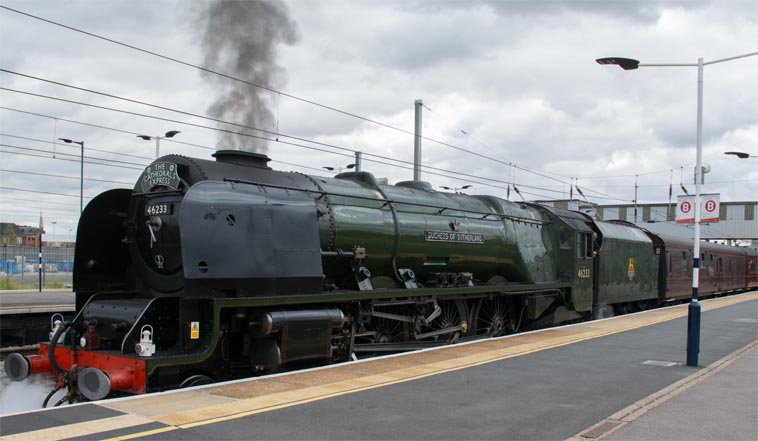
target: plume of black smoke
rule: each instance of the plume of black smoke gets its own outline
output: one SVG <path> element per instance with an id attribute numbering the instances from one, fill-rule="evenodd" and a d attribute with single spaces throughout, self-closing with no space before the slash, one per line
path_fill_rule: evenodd
<path id="1" fill-rule="evenodd" d="M 289 10 L 281 0 L 220 0 L 209 2 L 200 20 L 207 22 L 203 39 L 204 67 L 227 75 L 270 88 L 280 87 L 284 82 L 284 70 L 276 63 L 278 44 L 295 44 L 299 38 L 296 25 L 289 17 Z M 211 74 L 204 75 L 213 82 L 218 92 L 218 97 L 208 110 L 213 118 L 271 131 L 277 129 L 275 112 L 278 98 L 274 92 Z M 264 140 L 224 132 L 219 139 L 219 148 L 233 148 L 265 153 L 268 143 Z M 267 136 L 260 131 L 247 131 L 252 135 Z M 225 126 L 223 128 L 240 132 L 239 128 Z"/>

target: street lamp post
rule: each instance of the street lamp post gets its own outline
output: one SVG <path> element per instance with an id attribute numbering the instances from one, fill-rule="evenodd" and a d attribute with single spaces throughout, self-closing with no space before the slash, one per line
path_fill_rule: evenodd
<path id="1" fill-rule="evenodd" d="M 687 351 L 687 366 L 698 366 L 700 339 L 700 323 L 701 309 L 698 299 L 700 255 L 701 187 L 703 174 L 702 163 L 702 123 L 703 89 L 703 66 L 758 55 L 758 51 L 752 53 L 706 62 L 700 57 L 697 63 L 663 64 L 643 64 L 634 59 L 615 57 L 596 59 L 597 64 L 610 65 L 617 65 L 626 70 L 633 70 L 639 67 L 697 67 L 698 71 L 697 120 L 696 149 L 696 162 L 695 183 L 696 187 L 695 204 L 693 266 L 692 297 L 688 310 Z"/>
<path id="2" fill-rule="evenodd" d="M 80 216 L 83 211 L 83 175 L 84 153 L 84 141 L 74 141 L 70 139 L 64 138 L 59 138 L 59 140 L 69 144 L 76 144 L 80 145 L 81 149 L 80 162 Z"/>
<path id="3" fill-rule="evenodd" d="M 155 154 L 156 160 L 159 156 L 159 152 L 160 140 L 166 138 L 171 138 L 180 133 L 180 131 L 171 130 L 173 131 L 168 131 L 162 136 L 135 135 L 144 140 L 148 141 L 155 138 L 156 146 L 156 156 Z"/>

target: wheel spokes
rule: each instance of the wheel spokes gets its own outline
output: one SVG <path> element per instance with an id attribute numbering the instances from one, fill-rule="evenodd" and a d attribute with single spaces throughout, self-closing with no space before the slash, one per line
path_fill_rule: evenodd
<path id="1" fill-rule="evenodd" d="M 476 335 L 482 335 L 497 336 L 502 335 L 508 332 L 512 329 L 512 324 L 510 318 L 510 313 L 507 300 L 503 297 L 500 296 L 496 297 L 483 299 L 481 303 L 477 320 L 477 324 Z"/>

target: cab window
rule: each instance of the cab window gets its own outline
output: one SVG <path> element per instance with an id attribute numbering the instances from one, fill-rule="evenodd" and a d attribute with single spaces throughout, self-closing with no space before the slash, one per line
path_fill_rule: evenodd
<path id="1" fill-rule="evenodd" d="M 579 258 L 592 258 L 593 256 L 592 238 L 591 234 L 587 233 L 577 233 L 576 238 L 576 256 Z"/>

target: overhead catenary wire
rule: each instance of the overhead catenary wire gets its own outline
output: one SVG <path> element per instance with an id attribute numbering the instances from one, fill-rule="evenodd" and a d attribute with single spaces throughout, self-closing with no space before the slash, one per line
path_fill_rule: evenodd
<path id="1" fill-rule="evenodd" d="M 33 201 L 28 199 L 24 199 L 14 198 L 3 194 L 0 195 L 0 199 L 5 199 L 29 203 L 38 203 L 42 202 L 50 204 L 58 205 L 62 205 L 74 207 L 79 207 L 79 203 L 68 203 L 56 201 Z"/>
<path id="2" fill-rule="evenodd" d="M 9 137 L 31 141 L 52 144 L 57 146 L 61 146 L 71 148 L 78 149 L 79 147 L 64 143 L 59 143 L 54 141 L 50 141 L 27 137 L 15 135 L 4 133 L 0 133 L 0 137 L 4 136 Z M 88 146 L 86 151 L 94 151 L 111 154 L 136 158 L 139 159 L 145 159 L 151 161 L 155 158 L 146 156 L 135 155 L 119 152 L 108 150 L 99 149 Z M 53 153 L 55 154 L 55 150 Z"/>
<path id="3" fill-rule="evenodd" d="M 52 174 L 41 173 L 35 172 L 14 170 L 0 169 L 0 172 L 10 173 L 39 176 L 49 177 L 63 179 L 71 179 L 78 180 L 81 178 L 78 176 L 56 175 Z M 129 182 L 109 180 L 93 178 L 86 178 L 83 180 L 88 181 L 97 182 L 112 183 L 128 185 L 132 186 L 134 184 Z"/>
<path id="4" fill-rule="evenodd" d="M 336 148 L 340 147 L 319 142 L 255 127 L 238 124 L 218 119 L 179 110 L 156 105 L 111 94 L 96 91 L 42 78 L 4 69 L 0 69 L 3 72 L 74 89 L 104 96 L 146 106 L 213 121 L 218 123 L 225 124 L 262 132 L 263 133 L 274 135 L 275 139 L 266 138 L 248 134 L 247 135 L 255 138 L 273 141 L 281 142 L 280 137 L 284 137 L 310 143 Z M 512 167 L 547 179 L 554 180 L 563 184 L 567 183 L 551 176 L 522 167 L 512 163 L 504 161 L 459 147 L 448 143 L 422 137 L 424 139 L 476 156 Z M 613 200 L 625 200 L 625 199 L 609 195 L 592 189 L 587 189 L 593 193 L 598 194 Z M 43 98 L 47 96 L 5 88 L 0 88 L 0 90 L 6 90 L 20 93 L 24 93 Z M 87 104 L 61 98 L 55 98 L 58 100 L 83 105 Z M 154 118 L 177 123 L 183 123 L 159 117 Z M 89 104 L 92 107 L 110 109 L 100 106 Z M 135 114 L 133 112 L 121 110 L 121 112 Z M 346 150 L 353 151 L 353 149 L 341 148 Z M 372 155 L 366 151 L 365 155 Z M 392 158 L 384 158 L 393 160 Z"/>
<path id="5" fill-rule="evenodd" d="M 73 159 L 54 157 L 46 155 L 41 155 L 29 153 L 9 151 L 5 150 L 0 150 L 0 153 L 22 156 L 27 156 L 31 157 L 42 158 L 52 160 L 59 160 L 78 163 L 82 163 L 80 159 Z M 126 166 L 122 165 L 118 165 L 95 162 L 90 162 L 85 159 L 84 163 L 89 164 L 110 167 L 114 167 L 123 169 L 140 170 L 140 171 L 144 169 L 144 167 L 139 168 Z M 59 155 L 76 156 L 76 155 L 67 154 L 63 153 L 58 153 Z M 23 149 L 27 149 L 20 147 L 10 147 L 12 148 Z M 52 153 L 52 152 L 41 150 L 39 150 L 48 153 Z"/>
<path id="6" fill-rule="evenodd" d="M 0 189 L 4 190 L 24 192 L 53 195 L 67 197 L 79 198 L 81 196 L 78 194 L 69 194 L 53 192 L 39 190 L 35 190 L 25 189 L 13 187 L 0 186 Z M 92 197 L 84 195 L 83 197 L 87 199 L 92 199 Z"/>
<path id="7" fill-rule="evenodd" d="M 347 148 L 319 142 L 307 141 L 322 146 L 351 153 L 338 153 L 317 147 L 286 141 L 268 138 L 256 135 L 193 123 L 118 109 L 81 102 L 23 91 L 0 87 L 3 90 L 23 94 L 90 107 L 117 112 L 179 124 L 210 130 L 250 137 L 323 152 L 352 158 L 354 150 Z M 384 156 L 365 153 L 364 160 L 380 164 L 411 170 L 412 163 Z M 456 177 L 428 171 L 433 170 L 441 171 L 466 177 L 471 182 L 482 185 L 486 185 L 497 188 L 501 187 L 484 184 L 480 181 L 473 181 L 469 179 L 483 179 L 493 182 L 508 183 L 501 180 L 462 173 L 424 165 L 425 173 L 450 178 Z M 522 187 L 551 192 L 560 193 L 560 191 L 521 183 Z M 408 167 L 372 159 L 370 157 L 380 158 L 387 161 L 392 161 L 409 165 Z M 597 197 L 595 198 L 625 201 L 625 199 L 612 197 Z M 243 128 L 249 127 L 234 123 L 227 124 Z"/>
<path id="8" fill-rule="evenodd" d="M 79 163 L 79 159 L 54 158 L 47 156 L 24 153 L 10 152 L 0 150 L 0 153 L 18 154 L 19 155 L 39 157 L 50 159 L 63 160 Z M 92 162 L 86 161 L 84 162 L 90 164 L 127 168 L 137 170 L 142 170 L 142 168 L 138 168 Z M 5 146 L 5 147 L 30 150 L 49 153 L 49 151 L 36 149 L 30 149 L 26 147 L 11 146 L 0 143 L 0 147 Z M 503 189 L 505 188 L 485 182 L 481 182 L 473 180 L 471 181 L 479 185 Z M 297 164 L 287 163 L 287 164 L 305 168 L 310 168 L 321 172 L 322 170 Z M 452 177 L 438 173 L 429 172 L 430 174 L 434 174 L 439 176 L 451 178 Z M 59 153 L 59 155 L 65 155 L 74 157 L 78 157 L 78 155 L 63 153 Z M 548 198 L 550 197 L 533 193 L 525 193 L 528 194 L 533 194 L 541 197 Z M 408 167 L 406 168 L 410 170 L 412 168 Z"/>
<path id="9" fill-rule="evenodd" d="M 109 130 L 132 134 L 136 134 L 136 132 L 99 125 L 73 120 L 60 118 L 48 115 L 0 106 L 0 109 L 27 114 L 35 116 L 64 121 L 71 123 L 94 127 Z M 312 170 L 317 171 L 322 171 L 319 169 L 306 166 L 300 164 L 288 163 L 281 161 L 274 161 L 285 164 Z M 32 140 L 52 144 L 58 144 L 49 141 L 37 140 L 30 138 L 7 134 L 2 135 L 23 139 Z M 214 148 L 185 142 L 184 142 L 179 142 L 180 144 L 184 144 L 204 149 L 215 150 Z M 747 182 L 751 182 L 755 180 L 730 180 L 728 181 L 714 181 L 711 183 L 724 183 Z M 509 198 L 511 180 L 503 182 L 507 184 L 506 191 L 508 194 L 507 198 Z M 121 153 L 98 149 L 92 149 L 113 154 L 126 155 Z M 431 169 L 442 171 L 449 173 L 459 173 L 457 172 L 431 167 Z M 658 187 L 664 185 L 643 185 L 640 187 Z M 435 173 L 432 173 L 439 176 L 457 179 L 457 177 L 447 176 Z M 556 191 L 549 188 L 544 188 L 545 186 L 533 188 L 542 188 L 545 191 Z M 513 177 L 513 169 L 509 169 L 509 178 Z M 552 198 L 550 196 L 538 195 L 538 196 L 548 199 Z M 395 166 L 397 164 L 388 164 L 377 161 L 375 161 L 383 164 Z M 87 163 L 106 165 L 94 162 L 87 161 Z M 488 184 L 477 181 L 476 183 L 482 185 L 486 185 Z M 469 177 L 481 178 L 481 177 L 470 175 L 466 175 Z M 99 160 L 105 161 L 108 159 L 102 158 L 96 158 Z M 619 200 L 623 201 L 623 199 L 611 198 L 606 199 Z M 608 187 L 626 187 L 624 186 L 605 186 Z M 523 184 L 519 184 L 526 187 L 533 187 Z M 594 197 L 598 199 L 605 199 L 607 198 Z M 146 157 L 140 157 L 146 159 L 153 159 Z M 74 147 L 66 145 L 64 146 L 74 148 Z M 136 156 L 138 155 L 128 155 L 126 156 Z M 79 156 L 77 155 L 67 155 L 70 156 Z M 147 117 L 152 117 L 148 115 L 144 115 Z M 6 152 L 10 154 L 15 152 Z M 329 153 L 336 154 L 333 152 L 327 152 Z M 31 156 L 37 156 L 39 155 L 28 155 Z M 349 155 L 341 155 L 348 157 Z M 46 157 L 40 155 L 39 157 Z M 504 181 L 494 180 L 497 181 L 502 182 Z M 382 156 L 376 155 L 378 157 Z"/>
<path id="10" fill-rule="evenodd" d="M 591 179 L 595 180 L 600 179 L 620 179 L 632 177 L 637 176 L 646 176 L 665 173 L 670 171 L 672 169 L 663 169 L 647 172 L 639 172 L 627 174 L 603 175 L 584 175 L 579 178 L 586 179 Z M 720 151 L 712 153 L 703 156 L 703 159 L 716 155 L 723 153 Z M 689 161 L 679 166 L 682 167 L 687 166 L 692 164 L 696 161 Z M 569 176 L 558 174 L 560 173 L 554 173 L 556 176 L 569 177 Z M 719 150 L 722 150 L 727 147 L 724 147 Z"/>
<path id="11" fill-rule="evenodd" d="M 314 141 L 299 137 L 226 121 L 219 119 L 152 104 L 102 92 L 96 91 L 46 79 L 3 69 L 0 69 L 3 72 L 57 85 L 128 102 L 197 118 L 246 129 L 259 131 L 277 137 L 273 139 L 245 133 L 234 132 L 212 127 L 193 124 L 175 120 L 138 113 L 130 111 L 75 101 L 13 89 L 4 88 L 0 87 L 0 90 L 4 90 L 19 93 L 91 107 L 161 120 L 178 124 L 184 124 L 205 129 L 214 130 L 270 141 L 283 142 L 280 138 L 287 138 L 345 151 L 354 152 L 354 149 L 336 146 L 331 144 Z M 364 155 L 378 157 L 387 160 L 410 163 L 366 152 Z M 513 165 L 508 163 L 509 167 Z M 450 173 L 456 172 L 446 171 Z"/>
<path id="12" fill-rule="evenodd" d="M 248 126 L 241 125 L 217 119 L 165 107 L 113 95 L 65 84 L 11 71 L 4 69 L 0 69 L 0 71 L 13 74 L 19 75 L 36 80 L 48 82 L 65 87 L 70 87 L 79 90 L 102 95 L 112 98 L 147 106 L 154 107 L 163 110 L 180 113 L 185 115 L 214 121 L 218 123 L 222 123 L 259 131 L 297 140 L 349 151 L 353 151 L 352 149 L 336 146 L 332 144 L 320 143 L 302 138 L 269 131 Z M 13 92 L 30 94 L 34 96 L 51 99 L 59 100 L 76 104 L 137 115 L 150 118 L 161 119 L 181 124 L 185 123 L 184 122 L 127 111 L 68 100 L 60 98 L 46 96 L 10 89 L 4 89 Z M 512 168 L 517 168 L 552 180 L 552 177 L 520 167 L 510 162 L 499 161 Z M 625 199 L 617 197 L 607 195 L 600 199 L 607 199 L 625 201 Z M 200 146 L 195 144 L 180 142 L 181 143 L 207 149 L 213 149 L 212 147 Z M 398 161 L 393 158 L 390 158 L 365 153 L 370 156 L 380 157 L 384 159 Z M 605 194 L 592 189 L 586 190 L 599 194 Z M 204 126 L 199 127 L 215 130 L 218 130 L 215 128 Z M 552 191 L 544 186 L 540 187 L 545 191 Z M 471 135 L 461 129 L 461 132 L 471 137 Z M 18 109 L 3 108 L 3 109 L 18 111 Z M 603 186 L 608 188 L 625 186 Z M 136 133 L 117 129 L 117 130 L 129 133 Z M 457 172 L 446 170 L 449 174 Z M 260 139 L 272 140 L 269 138 L 265 138 L 261 137 Z M 248 136 L 255 137 L 255 135 L 243 134 Z M 282 141 L 278 138 L 272 141 Z M 61 118 L 51 117 L 57 120 Z M 21 111 L 27 113 L 34 114 L 34 113 Z M 601 197 L 593 196 L 596 199 Z M 523 183 L 522 186 L 527 186 Z M 479 155 L 474 152 L 473 154 Z"/>
<path id="13" fill-rule="evenodd" d="M 46 209 L 42 210 L 45 215 L 52 214 L 60 216 L 69 216 L 73 218 L 79 216 L 78 210 L 61 211 Z M 24 208 L 28 208 L 28 211 L 11 209 L 11 210 L 4 209 L 3 211 L 4 215 L 10 213 L 22 215 L 39 215 L 40 211 L 33 210 L 31 207 L 22 207 Z"/>
<path id="14" fill-rule="evenodd" d="M 100 125 L 69 119 L 33 112 L 8 107 L 0 106 L 0 109 L 34 116 L 56 120 L 79 125 L 133 135 L 140 135 L 141 133 L 133 131 L 129 131 L 112 127 Z M 168 142 L 185 145 L 202 149 L 211 150 L 216 150 L 216 148 L 207 146 L 200 145 L 178 140 L 175 138 L 165 138 L 164 142 L 168 141 Z M 112 152 L 116 154 L 123 154 L 119 152 Z M 88 147 L 88 151 L 92 148 Z M 151 156 L 149 159 L 153 159 Z M 53 143 L 56 138 L 54 138 Z"/>
<path id="15" fill-rule="evenodd" d="M 42 155 L 29 153 L 10 151 L 4 150 L 0 150 L 0 153 L 15 155 L 20 156 L 24 156 L 40 158 L 51 160 L 59 160 L 78 163 L 82 163 L 80 159 L 72 159 L 55 157 L 47 155 Z M 144 167 L 139 168 L 120 165 L 111 164 L 96 162 L 91 162 L 85 159 L 84 163 L 87 164 L 125 169 L 138 170 L 143 171 Z M 77 156 L 75 155 L 62 153 L 58 153 L 58 155 Z M 10 147 L 12 148 L 23 149 L 27 148 L 15 147 Z M 39 150 L 48 153 L 52 153 L 52 152 L 41 150 Z"/>
<path id="16" fill-rule="evenodd" d="M 115 166 L 109 163 L 122 164 L 126 168 L 131 168 L 141 170 L 145 168 L 145 164 L 134 163 L 130 162 L 104 158 L 88 156 L 85 156 L 84 163 L 89 164 L 109 166 Z M 0 147 L 46 153 L 52 154 L 52 151 L 46 150 L 0 143 Z M 67 153 L 58 152 L 57 155 L 62 155 L 76 158 L 80 158 L 80 155 Z M 71 161 L 82 162 L 81 158 Z M 140 166 L 140 168 L 128 167 L 126 166 Z M 108 163 L 94 162 L 94 161 L 104 161 Z M 63 158 L 51 158 L 49 159 L 65 159 Z"/>

